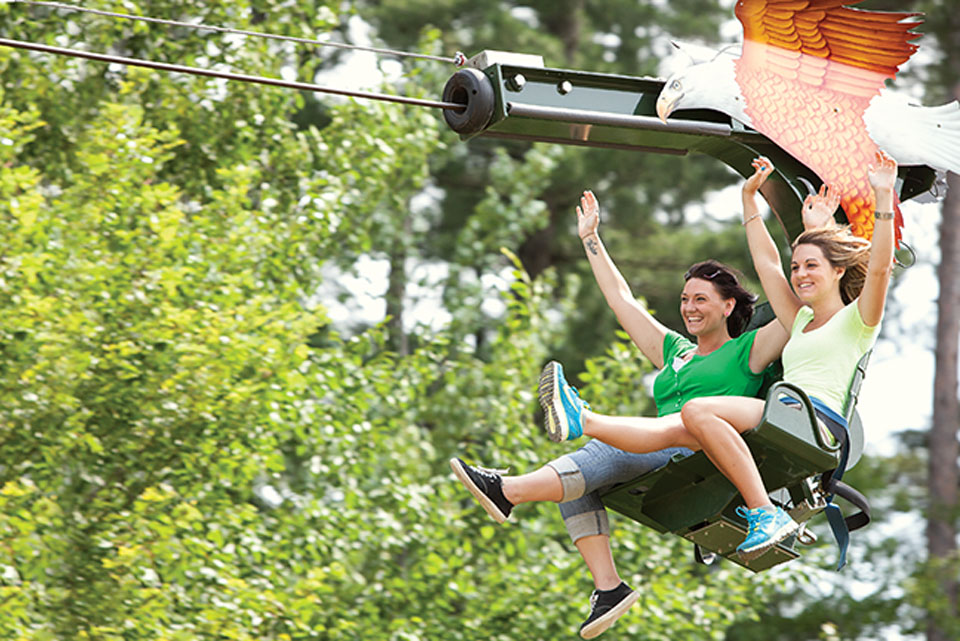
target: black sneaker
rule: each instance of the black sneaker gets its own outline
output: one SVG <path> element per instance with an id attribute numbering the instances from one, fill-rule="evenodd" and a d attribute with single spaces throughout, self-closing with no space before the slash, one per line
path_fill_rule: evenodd
<path id="1" fill-rule="evenodd" d="M 640 595 L 634 591 L 625 583 L 621 582 L 615 589 L 602 591 L 596 589 L 590 597 L 591 611 L 589 616 L 580 627 L 580 636 L 586 639 L 594 638 L 604 632 L 636 602 Z"/>
<path id="2" fill-rule="evenodd" d="M 502 481 L 500 473 L 496 471 L 468 465 L 458 458 L 452 458 L 450 462 L 450 466 L 457 477 L 468 490 L 472 494 L 491 517 L 499 523 L 505 522 L 509 516 L 514 505 L 506 499 L 502 491 Z"/>

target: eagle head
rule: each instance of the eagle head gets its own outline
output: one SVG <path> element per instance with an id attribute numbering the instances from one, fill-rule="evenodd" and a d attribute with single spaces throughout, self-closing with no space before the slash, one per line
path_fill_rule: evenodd
<path id="1" fill-rule="evenodd" d="M 718 55 L 714 60 L 689 66 L 670 75 L 666 80 L 657 100 L 656 109 L 658 117 L 664 122 L 676 109 L 693 109 L 704 108 L 720 111 L 740 120 L 749 126 L 750 122 L 745 110 L 744 100 L 736 80 L 735 59 L 728 55 Z"/>

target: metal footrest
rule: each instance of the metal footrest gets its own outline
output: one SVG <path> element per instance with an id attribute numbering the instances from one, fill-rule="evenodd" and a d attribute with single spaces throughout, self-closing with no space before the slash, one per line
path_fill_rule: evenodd
<path id="1" fill-rule="evenodd" d="M 698 529 L 688 532 L 685 537 L 702 548 L 720 555 L 741 566 L 756 572 L 762 571 L 797 558 L 801 556 L 793 548 L 796 538 L 792 536 L 764 553 L 760 556 L 749 561 L 742 560 L 736 552 L 736 547 L 746 538 L 746 530 L 725 519 L 721 519 Z"/>

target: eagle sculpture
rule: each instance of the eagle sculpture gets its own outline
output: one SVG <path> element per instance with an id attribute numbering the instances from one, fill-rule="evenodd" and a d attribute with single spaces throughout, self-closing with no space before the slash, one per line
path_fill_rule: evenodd
<path id="1" fill-rule="evenodd" d="M 658 98 L 657 113 L 663 121 L 676 109 L 709 108 L 724 112 L 767 136 L 814 172 L 841 195 L 841 205 L 855 234 L 868 238 L 872 236 L 875 201 L 867 177 L 867 167 L 880 148 L 902 165 L 924 164 L 938 170 L 960 172 L 960 107 L 956 101 L 939 107 L 923 107 L 884 89 L 886 80 L 893 78 L 918 47 L 910 41 L 920 36 L 910 30 L 920 23 L 909 20 L 919 14 L 859 10 L 845 6 L 850 0 L 738 0 L 735 12 L 745 31 L 742 52 L 738 57 L 720 53 L 712 60 L 690 66 L 669 76 Z M 903 223 L 898 205 L 896 215 L 897 240 Z"/>

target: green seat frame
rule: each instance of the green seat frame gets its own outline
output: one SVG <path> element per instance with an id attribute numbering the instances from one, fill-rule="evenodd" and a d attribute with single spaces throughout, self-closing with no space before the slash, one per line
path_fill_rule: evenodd
<path id="1" fill-rule="evenodd" d="M 798 557 L 796 540 L 809 543 L 816 539 L 805 528 L 806 522 L 825 508 L 825 496 L 819 484 L 820 475 L 837 467 L 840 460 L 840 445 L 819 428 L 809 398 L 802 390 L 788 383 L 778 381 L 768 390 L 765 408 L 759 425 L 744 434 L 767 490 L 775 494 L 774 501 L 783 506 L 802 527 L 800 536 L 791 537 L 757 558 L 744 563 L 734 550 L 746 535 L 746 523 L 735 511 L 744 502 L 733 484 L 722 475 L 703 452 L 675 456 L 668 464 L 626 483 L 615 486 L 600 494 L 605 506 L 657 531 L 682 536 L 699 546 L 698 559 L 718 555 L 755 571 L 761 571 Z M 846 412 L 850 445 L 848 469 L 859 460 L 864 442 L 862 425 L 855 406 L 868 360 L 869 353 L 860 361 L 850 387 Z M 790 398 L 800 404 L 786 405 L 781 398 Z"/>

